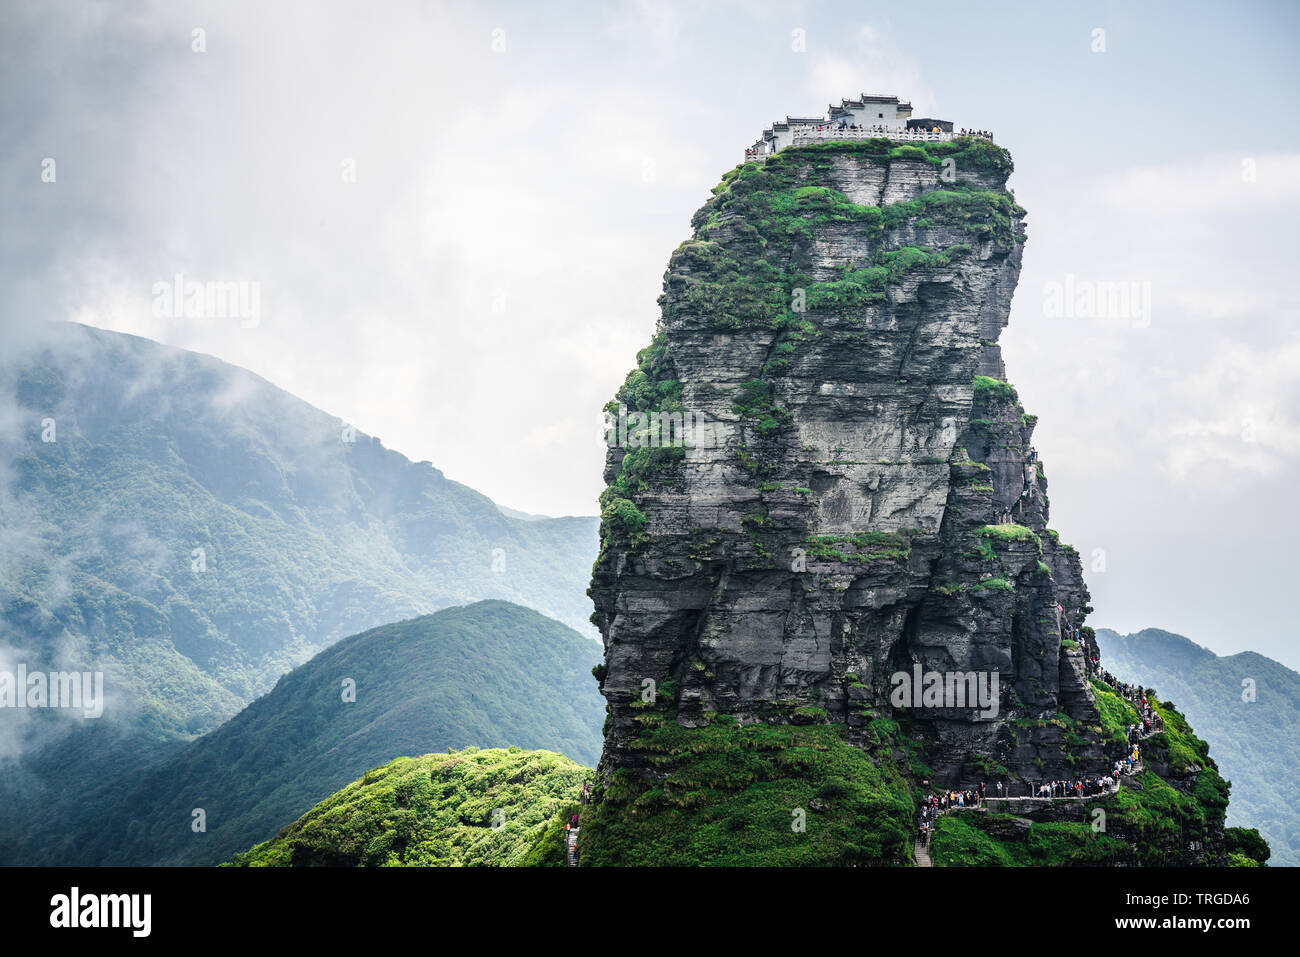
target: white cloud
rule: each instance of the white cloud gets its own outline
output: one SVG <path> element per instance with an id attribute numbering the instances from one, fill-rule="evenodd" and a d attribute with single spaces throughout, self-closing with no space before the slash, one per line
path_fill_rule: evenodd
<path id="1" fill-rule="evenodd" d="M 1188 214 L 1195 214 L 1194 225 L 1213 229 L 1215 213 L 1232 215 L 1287 212 L 1300 208 L 1300 154 L 1268 154 L 1249 156 L 1238 153 L 1216 153 L 1202 156 L 1175 160 L 1156 166 L 1127 169 L 1102 178 L 1089 192 L 1089 200 L 1108 212 L 1122 214 L 1137 211 L 1176 211 L 1181 214 L 1178 225 L 1186 227 Z M 1250 162 L 1253 179 L 1244 178 L 1245 164 Z"/>
<path id="2" fill-rule="evenodd" d="M 1291 267 L 1297 248 L 1291 221 L 1300 202 L 1300 187 L 1288 176 L 1300 170 L 1300 155 L 1261 156 L 1259 181 L 1247 185 L 1232 177 L 1232 158 L 1215 154 L 1104 175 L 1063 192 L 1082 199 L 1052 204 L 1043 196 L 1030 206 L 1034 224 L 1007 344 L 1011 357 L 1032 343 L 1037 364 L 1027 371 L 1055 378 L 1089 372 L 1090 400 L 1114 416 L 1139 414 L 1151 427 L 1152 451 L 1178 459 L 1171 473 L 1186 478 L 1196 460 L 1195 446 L 1210 435 L 1240 432 L 1240 421 L 1250 413 L 1260 425 L 1258 447 L 1241 461 L 1272 472 L 1281 462 L 1259 459 L 1258 451 L 1287 460 L 1296 458 L 1298 355 L 1293 331 L 1300 313 Z M 1069 274 L 1081 281 L 1149 281 L 1153 290 L 1150 328 L 1108 319 L 1045 319 L 1042 289 Z M 1092 455 L 1123 457 L 1123 447 L 1096 449 Z M 1211 430 L 1188 423 L 1221 423 Z"/>
<path id="3" fill-rule="evenodd" d="M 205 352 L 243 366 L 501 501 L 530 512 L 593 514 L 601 487 L 602 451 L 590 426 L 653 333 L 664 265 L 708 191 L 768 121 L 859 93 L 897 93 L 923 114 L 985 116 L 1017 148 L 1016 194 L 1030 212 L 1030 243 L 1004 346 L 1009 377 L 1040 421 L 1036 440 L 1048 464 L 1057 523 L 1068 539 L 1095 539 L 1145 573 L 1162 574 L 1153 556 L 1191 554 L 1209 534 L 1242 535 L 1230 525 L 1287 496 L 1298 453 L 1296 235 L 1300 158 L 1284 114 L 1259 132 L 1270 149 L 1230 151 L 1233 138 L 1132 125 L 1088 126 L 1107 74 L 1040 68 L 1063 24 L 964 22 L 966 7 L 867 18 L 854 6 L 659 3 L 646 1 L 553 14 L 526 3 L 353 5 L 156 3 L 129 14 L 7 12 L 0 69 L 24 81 L 3 105 L 13 141 L 4 154 L 6 311 L 48 318 L 71 318 Z M 149 313 L 151 284 L 179 272 L 198 280 L 246 279 L 262 284 L 262 325 L 250 330 L 231 320 L 158 319 Z M 1043 285 L 1070 273 L 1085 280 L 1152 282 L 1152 325 L 1043 316 Z M 1097 606 L 1127 621 L 1166 587 L 1184 614 L 1212 614 L 1213 576 L 1142 581 L 1123 594 L 1115 573 L 1094 579 Z M 1143 59 L 1126 94 L 1197 80 L 1196 68 Z M 59 185 L 39 187 L 31 157 L 58 156 Z M 189 53 L 189 28 L 207 27 L 209 53 Z M 791 53 L 789 30 L 807 28 L 808 53 Z M 507 52 L 490 52 L 492 28 L 507 29 Z M 969 50 L 953 50 L 944 30 L 969 35 Z M 341 182 L 342 159 L 356 159 L 357 182 Z M 1249 571 L 1218 568 L 1224 581 L 1250 582 Z M 1292 536 L 1296 519 L 1281 517 L 1267 526 Z M 1254 443 L 1239 440 L 1244 420 L 1255 424 Z M 1255 160 L 1253 182 L 1242 179 L 1243 160 Z"/>
<path id="4" fill-rule="evenodd" d="M 936 107 L 936 97 L 924 79 L 921 69 L 892 32 L 867 24 L 861 24 L 852 33 L 851 53 L 840 53 L 826 44 L 810 44 L 808 55 L 811 61 L 803 92 L 826 103 L 863 94 L 898 95 L 901 99 L 912 102 L 916 116 L 924 116 Z M 817 110 L 824 110 L 826 106 L 818 106 Z"/>

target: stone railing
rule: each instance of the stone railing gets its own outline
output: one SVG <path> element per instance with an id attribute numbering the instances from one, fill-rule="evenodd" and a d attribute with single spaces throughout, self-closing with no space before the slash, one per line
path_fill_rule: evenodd
<path id="1" fill-rule="evenodd" d="M 800 145 L 831 140 L 867 140 L 881 138 L 897 142 L 945 142 L 964 136 L 980 137 L 980 134 L 924 131 L 919 130 L 905 131 L 877 131 L 862 129 L 849 129 L 804 127 L 794 131 L 792 145 Z"/>
<path id="2" fill-rule="evenodd" d="M 883 139 L 903 143 L 945 142 L 964 136 L 993 140 L 991 136 L 973 132 L 961 133 L 908 130 L 885 131 L 862 129 L 842 129 L 829 126 L 821 129 L 809 126 L 794 129 L 791 145 L 796 146 L 819 142 L 844 140 L 849 141 L 862 141 L 874 139 Z M 745 150 L 745 162 L 763 162 L 769 155 L 762 150 L 750 148 Z"/>

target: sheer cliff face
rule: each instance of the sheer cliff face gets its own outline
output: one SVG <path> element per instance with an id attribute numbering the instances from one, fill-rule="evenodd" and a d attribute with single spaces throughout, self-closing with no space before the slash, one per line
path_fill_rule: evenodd
<path id="1" fill-rule="evenodd" d="M 1047 530 L 1046 478 L 1030 454 L 1033 426 L 1006 378 L 997 340 L 1007 319 L 1024 245 L 1023 212 L 1005 189 L 1011 159 L 993 144 L 961 140 L 920 150 L 877 141 L 787 149 L 764 164 L 747 164 L 730 173 L 694 219 L 694 235 L 670 256 L 657 335 L 609 409 L 624 422 L 607 457 L 602 542 L 591 590 L 607 656 L 602 688 L 609 705 L 604 770 L 648 768 L 634 742 L 650 711 L 697 728 L 726 713 L 741 722 L 840 722 L 862 737 L 874 716 L 901 719 L 923 746 L 936 781 L 962 785 L 1006 775 L 1036 778 L 1104 763 L 1096 736 L 1080 725 L 1067 747 L 1062 717 L 1093 723 L 1097 718 L 1081 651 L 1063 637 L 1090 610 L 1077 554 Z M 894 707 L 892 675 L 930 671 L 998 675 L 997 707 Z M 677 449 L 646 435 L 635 413 L 678 413 L 705 425 Z"/>

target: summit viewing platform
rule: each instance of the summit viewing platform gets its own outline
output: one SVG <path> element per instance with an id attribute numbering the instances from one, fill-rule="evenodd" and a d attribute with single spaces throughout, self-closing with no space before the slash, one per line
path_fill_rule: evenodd
<path id="1" fill-rule="evenodd" d="M 830 104 L 826 116 L 808 117 L 786 117 L 785 122 L 775 121 L 751 147 L 745 150 L 745 161 L 761 161 L 788 146 L 800 146 L 824 141 L 886 139 L 897 142 L 943 142 L 966 136 L 993 139 L 992 133 L 985 130 L 964 129 L 954 130 L 952 122 L 933 118 L 912 118 L 912 104 L 900 101 L 897 96 L 876 96 L 864 94 L 856 99 L 842 99 L 840 105 Z"/>

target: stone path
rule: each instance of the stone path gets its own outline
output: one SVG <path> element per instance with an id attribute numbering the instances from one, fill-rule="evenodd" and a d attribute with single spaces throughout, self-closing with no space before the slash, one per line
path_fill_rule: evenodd
<path id="1" fill-rule="evenodd" d="M 568 866 L 577 866 L 578 861 L 577 858 L 576 847 L 578 838 L 579 828 L 572 828 L 566 832 L 567 838 L 567 850 Z"/>
<path id="2" fill-rule="evenodd" d="M 567 866 L 578 866 L 577 845 L 579 827 L 575 826 L 566 831 Z M 587 781 L 583 786 L 578 802 L 582 805 L 590 804 L 591 794 L 591 782 Z"/>
<path id="3" fill-rule="evenodd" d="M 914 846 L 914 852 L 915 866 L 922 867 L 929 867 L 933 866 L 932 860 L 929 853 L 927 843 L 918 837 Z"/>
<path id="4" fill-rule="evenodd" d="M 1039 797 L 1033 796 L 1011 797 L 996 797 L 988 796 L 978 805 L 965 806 L 959 805 L 935 811 L 934 821 L 942 814 L 957 811 L 977 812 L 988 813 L 990 802 L 996 802 L 1000 810 L 1011 810 L 1017 806 L 1015 802 L 1032 802 L 1028 807 L 1068 801 L 1085 802 L 1110 796 L 1118 792 L 1122 783 L 1117 779 L 1113 787 L 1098 794 L 1074 797 Z M 933 862 L 926 843 L 919 835 L 914 842 L 914 865 L 920 867 L 932 867 Z M 1141 773 L 1144 768 L 1144 764 L 1139 754 L 1139 760 L 1130 768 L 1124 769 L 1121 776 L 1131 776 Z M 1139 735 L 1139 740 L 1144 740 L 1159 732 L 1153 728 L 1150 732 Z M 934 829 L 929 832 L 932 838 Z"/>

